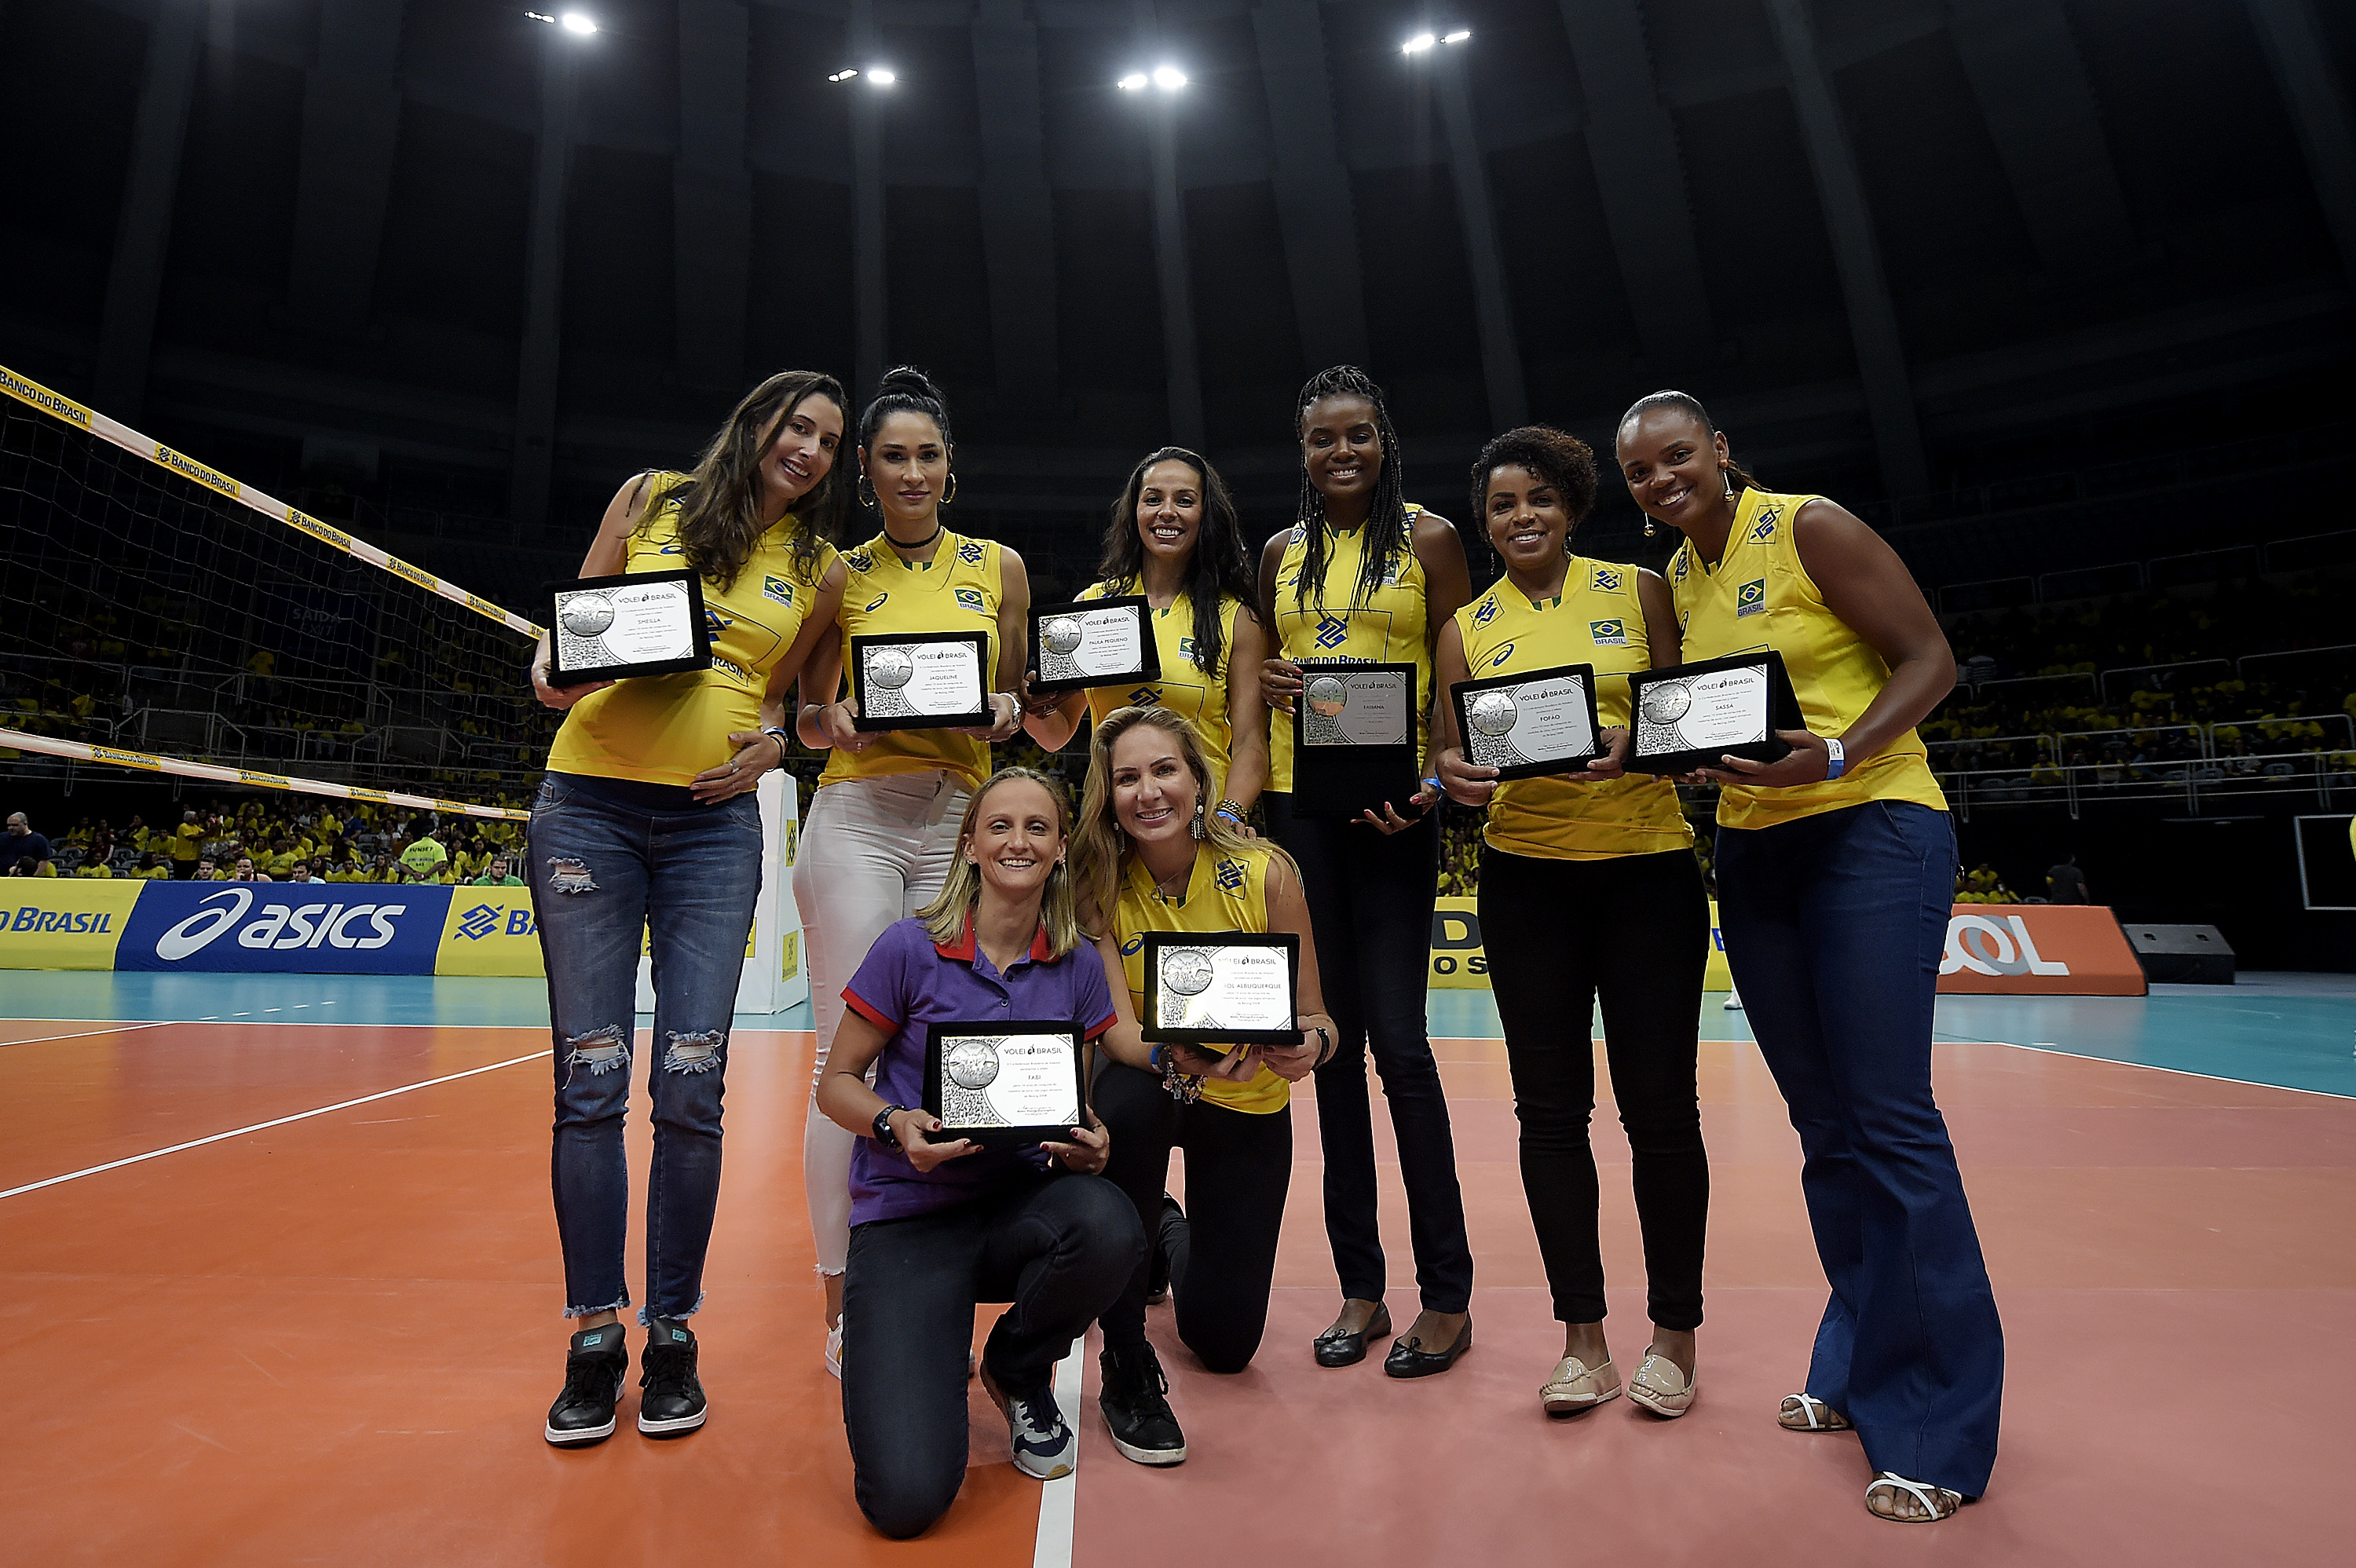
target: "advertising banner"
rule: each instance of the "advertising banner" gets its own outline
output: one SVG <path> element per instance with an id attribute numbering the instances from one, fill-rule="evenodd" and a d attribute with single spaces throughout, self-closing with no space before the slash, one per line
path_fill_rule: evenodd
<path id="1" fill-rule="evenodd" d="M 2109 908 L 2091 905 L 1980 905 L 1953 906 L 1937 988 L 1941 993 L 1969 994 L 2144 996 L 2147 988 L 2144 971 Z"/>
<path id="2" fill-rule="evenodd" d="M 522 887 L 456 885 L 446 890 L 451 895 L 432 973 L 451 976 L 541 976 L 546 972 L 529 889 Z"/>
<path id="3" fill-rule="evenodd" d="M 145 881 L 125 880 L 8 878 L 5 901 L 0 902 L 0 967 L 33 969 L 113 969 L 117 946 Z"/>
<path id="4" fill-rule="evenodd" d="M 118 969 L 432 975 L 454 889 L 438 885 L 152 882 L 144 883 L 113 955 Z"/>
<path id="5" fill-rule="evenodd" d="M 1475 898 L 1442 896 L 1435 901 L 1428 981 L 1432 987 L 1488 989 L 1491 983 Z M 1732 989 L 1722 934 L 1719 928 L 1717 903 L 1710 901 L 1711 932 L 1704 981 L 1705 991 L 1724 992 Z"/>

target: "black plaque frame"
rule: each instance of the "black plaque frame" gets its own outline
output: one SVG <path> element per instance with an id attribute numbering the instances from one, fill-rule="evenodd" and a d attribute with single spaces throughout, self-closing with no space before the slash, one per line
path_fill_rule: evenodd
<path id="1" fill-rule="evenodd" d="M 547 685 L 560 689 L 599 681 L 708 669 L 712 663 L 709 624 L 706 617 L 701 579 L 692 570 L 681 570 L 654 572 L 617 574 L 544 583 L 541 591 L 548 600 L 551 661 Z M 663 581 L 684 582 L 689 590 L 693 654 L 684 658 L 604 667 L 596 670 L 569 670 L 562 664 L 563 640 L 556 618 L 555 593 L 619 588 Z"/>
<path id="2" fill-rule="evenodd" d="M 858 711 L 853 727 L 866 732 L 905 729 L 950 729 L 991 726 L 996 720 L 991 699 L 993 674 L 990 660 L 987 633 L 950 631 L 891 635 L 855 635 L 850 639 L 850 677 Z M 980 679 L 982 707 L 975 711 L 948 715 L 908 715 L 870 719 L 862 651 L 868 646 L 887 645 L 901 646 L 955 642 L 974 645 Z"/>
<path id="3" fill-rule="evenodd" d="M 1421 695 L 1414 664 L 1369 662 L 1343 665 L 1301 665 L 1304 690 L 1295 695 L 1292 717 L 1294 784 L 1291 805 L 1293 815 L 1303 818 L 1355 820 L 1365 811 L 1379 813 L 1387 801 L 1413 821 L 1409 802 L 1421 786 L 1416 736 Z M 1322 676 L 1370 673 L 1390 672 L 1404 675 L 1407 683 L 1408 738 L 1404 744 L 1312 747 L 1304 740 L 1308 685 Z"/>
<path id="4" fill-rule="evenodd" d="M 1257 946 L 1280 949 L 1286 954 L 1295 1023 L 1299 1018 L 1300 937 L 1290 933 L 1194 933 L 1153 931 L 1145 933 L 1142 954 L 1145 987 L 1144 1020 L 1160 1018 L 1160 955 L 1163 949 L 1180 947 Z M 1299 1028 L 1270 1029 L 1205 1029 L 1164 1028 L 1141 1019 L 1141 1038 L 1149 1043 L 1181 1044 L 1213 1054 L 1226 1055 L 1226 1048 L 1250 1045 L 1294 1046 L 1303 1039 Z"/>
<path id="5" fill-rule="evenodd" d="M 1631 745 L 1625 766 L 1629 772 L 1671 776 L 1687 774 L 1700 767 L 1720 765 L 1720 758 L 1730 755 L 1764 763 L 1777 762 L 1793 749 L 1776 731 L 1804 727 L 1804 720 L 1781 653 L 1772 648 L 1630 674 L 1630 710 Z M 1730 747 L 1693 750 L 1643 758 L 1634 751 L 1642 720 L 1642 704 L 1646 688 L 1669 678 L 1683 678 L 1724 670 L 1764 666 L 1769 682 L 1767 733 L 1762 741 Z"/>
<path id="6" fill-rule="evenodd" d="M 1060 693 L 1159 680 L 1162 671 L 1159 644 L 1152 628 L 1152 608 L 1144 595 L 1121 595 L 1044 606 L 1033 606 L 1030 611 L 1027 666 L 1033 691 Z M 1043 623 L 1058 616 L 1100 611 L 1109 607 L 1132 608 L 1140 618 L 1141 665 L 1136 672 L 1107 677 L 1047 680 L 1040 677 Z"/>
<path id="7" fill-rule="evenodd" d="M 1517 687 L 1571 675 L 1581 676 L 1586 714 L 1600 749 L 1583 756 L 1530 763 L 1500 768 L 1497 775 L 1501 783 L 1537 776 L 1584 771 L 1588 765 L 1608 754 L 1608 747 L 1602 747 L 1595 688 L 1596 676 L 1592 664 L 1575 664 L 1526 672 L 1485 677 L 1454 684 L 1451 688 L 1461 752 L 1468 763 L 1473 763 L 1470 745 L 1472 700 L 1483 691 L 1499 688 Z"/>
<path id="8" fill-rule="evenodd" d="M 1087 1125 L 1087 1047 L 1081 1028 L 1070 1020 L 990 1020 L 931 1022 L 927 1025 L 922 1108 L 932 1117 L 945 1122 L 942 1083 L 942 1056 L 944 1040 L 980 1035 L 1053 1035 L 1068 1039 L 1071 1046 L 1076 1104 L 1079 1108 L 1079 1125 Z M 1049 1124 L 1044 1125 L 1004 1128 L 959 1129 L 948 1126 L 925 1135 L 928 1142 L 948 1142 L 966 1137 L 988 1147 L 1018 1146 L 1044 1142 L 1070 1142 L 1072 1124 Z"/>

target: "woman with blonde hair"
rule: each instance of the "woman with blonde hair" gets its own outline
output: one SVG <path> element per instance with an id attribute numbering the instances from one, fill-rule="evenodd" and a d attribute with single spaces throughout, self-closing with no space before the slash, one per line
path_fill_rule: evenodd
<path id="1" fill-rule="evenodd" d="M 1212 808 L 1215 776 L 1195 727 L 1164 708 L 1125 707 L 1108 715 L 1094 730 L 1075 853 L 1081 916 L 1102 954 L 1118 1021 L 1099 1038 L 1094 1103 L 1114 1141 L 1106 1176 L 1128 1194 L 1143 1226 L 1159 1229 L 1171 1149 L 1187 1150 L 1187 1222 L 1165 1230 L 1179 1337 L 1213 1372 L 1241 1372 L 1262 1339 L 1292 1158 L 1290 1088 L 1333 1053 L 1335 1035 L 1324 1008 L 1309 913 L 1297 867 L 1280 847 L 1244 837 L 1237 826 Z M 1290 933 L 1298 938 L 1301 967 L 1294 1002 L 1301 1043 L 1206 1051 L 1142 1041 L 1144 938 L 1151 932 Z M 1141 1465 L 1173 1465 L 1186 1458 L 1186 1442 L 1166 1399 L 1167 1381 L 1144 1331 L 1150 1271 L 1142 1260 L 1103 1317 L 1101 1410 L 1117 1449 Z"/>
<path id="2" fill-rule="evenodd" d="M 1141 1264 L 1146 1248 L 1130 1201 L 1102 1179 L 1109 1136 L 1100 1125 L 1073 1126 L 1069 1140 L 984 1149 L 970 1140 L 930 1141 L 943 1124 L 921 1107 L 928 1025 L 992 1019 L 1069 1020 L 1087 1040 L 1098 1037 L 1117 1020 L 1102 965 L 1081 934 L 1066 854 L 1069 818 L 1060 790 L 1038 772 L 1009 767 L 983 782 L 964 811 L 944 888 L 918 914 L 888 925 L 844 988 L 845 1010 L 816 1092 L 821 1111 L 853 1137 L 844 1309 L 860 1326 L 843 1343 L 843 1407 L 860 1509 L 884 1534 L 901 1539 L 924 1531 L 954 1500 L 968 1467 L 967 1359 L 977 1303 L 1008 1301 L 981 1353 L 980 1378 L 1008 1419 L 1013 1464 L 1043 1480 L 1070 1473 L 1078 1444 L 1053 1398 L 1052 1367 Z"/>

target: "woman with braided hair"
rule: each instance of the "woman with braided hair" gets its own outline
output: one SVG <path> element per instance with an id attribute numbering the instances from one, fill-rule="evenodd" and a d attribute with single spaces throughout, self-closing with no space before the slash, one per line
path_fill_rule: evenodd
<path id="1" fill-rule="evenodd" d="M 1435 704 L 1433 652 L 1439 631 L 1471 596 L 1465 552 L 1452 524 L 1404 500 L 1398 444 L 1379 388 L 1357 368 L 1335 367 L 1310 379 L 1295 405 L 1303 472 L 1296 526 L 1267 541 L 1259 570 L 1259 611 L 1278 652 L 1262 666 L 1261 688 L 1272 713 L 1267 823 L 1301 870 L 1337 1049 L 1315 1072 L 1328 1233 L 1344 1299 L 1338 1317 L 1313 1343 L 1318 1364 L 1336 1368 L 1363 1360 L 1369 1342 L 1389 1335 L 1365 1061 L 1371 1049 L 1391 1114 L 1408 1198 L 1422 1312 L 1384 1362 L 1391 1377 L 1419 1377 L 1446 1371 L 1470 1345 L 1472 1269 L 1446 1102 L 1425 1027 L 1425 990 L 1438 858 L 1437 784 L 1347 823 L 1294 812 L 1292 712 L 1307 664 L 1403 663 L 1416 667 L 1419 757 Z"/>

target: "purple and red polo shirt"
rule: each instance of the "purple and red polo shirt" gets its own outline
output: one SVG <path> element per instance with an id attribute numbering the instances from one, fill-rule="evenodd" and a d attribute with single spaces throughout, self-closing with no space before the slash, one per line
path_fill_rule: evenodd
<path id="1" fill-rule="evenodd" d="M 927 1033 L 931 1022 L 986 1022 L 997 1019 L 1070 1019 L 1092 1040 L 1117 1019 L 1097 949 L 1084 942 L 1060 959 L 1053 958 L 1044 926 L 1027 953 L 1002 975 L 977 944 L 969 920 L 957 943 L 936 944 L 921 918 L 895 922 L 879 937 L 842 993 L 847 1006 L 890 1035 L 876 1065 L 875 1092 L 891 1104 L 921 1107 Z M 1053 1157 L 1038 1145 L 982 1150 L 945 1162 L 927 1173 L 918 1173 L 904 1154 L 862 1136 L 854 1147 L 851 1168 L 851 1224 L 912 1216 L 981 1196 L 1011 1179 L 1047 1170 Z"/>

